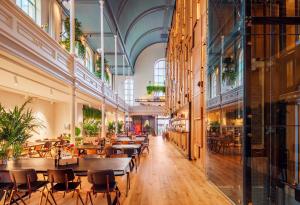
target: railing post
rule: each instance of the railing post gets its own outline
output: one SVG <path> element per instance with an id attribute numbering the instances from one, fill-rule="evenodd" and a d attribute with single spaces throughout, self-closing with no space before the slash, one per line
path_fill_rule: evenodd
<path id="1" fill-rule="evenodd" d="M 70 105 L 71 118 L 70 129 L 71 139 L 71 143 L 75 143 L 75 132 L 76 114 L 76 81 L 76 77 L 75 73 L 76 69 L 76 63 L 74 55 L 72 55 L 71 71 L 72 77 L 72 83 Z"/>

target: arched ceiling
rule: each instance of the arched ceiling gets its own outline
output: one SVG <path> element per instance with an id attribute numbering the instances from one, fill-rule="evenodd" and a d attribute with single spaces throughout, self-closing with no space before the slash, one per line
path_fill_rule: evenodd
<path id="1" fill-rule="evenodd" d="M 142 50 L 155 43 L 163 42 L 167 42 L 168 38 L 169 29 L 171 22 L 175 0 L 105 0 L 105 20 L 104 24 L 105 40 L 104 44 L 106 56 L 107 59 L 112 68 L 114 68 L 114 35 L 117 34 L 119 38 L 118 45 L 118 73 L 122 74 L 122 55 L 125 54 L 127 59 L 126 72 L 134 73 L 134 67 L 136 59 Z M 83 30 L 87 37 L 89 44 L 95 49 L 100 48 L 100 17 L 99 0 L 75 0 L 76 12 L 76 16 L 82 23 Z"/>

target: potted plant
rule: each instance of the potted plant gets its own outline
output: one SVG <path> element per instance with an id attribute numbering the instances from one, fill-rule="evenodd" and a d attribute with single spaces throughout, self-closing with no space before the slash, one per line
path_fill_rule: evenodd
<path id="1" fill-rule="evenodd" d="M 118 121 L 117 126 L 117 130 L 118 134 L 119 134 L 123 132 L 123 127 L 124 123 L 122 121 Z"/>
<path id="2" fill-rule="evenodd" d="M 26 105 L 30 103 L 31 98 L 24 103 L 20 107 L 16 106 L 11 110 L 5 110 L 3 106 L 0 103 L 0 159 L 4 162 L 10 157 L 17 158 L 21 155 L 24 143 L 29 139 L 36 130 L 37 128 L 42 127 L 41 123 L 34 117 L 31 109 L 26 109 Z"/>
<path id="3" fill-rule="evenodd" d="M 98 71 L 97 69 L 94 73 L 97 77 L 101 79 L 102 77 L 101 69 L 101 65 L 102 61 L 100 56 L 96 61 L 96 65 L 98 69 Z M 104 78 L 108 83 L 110 78 L 108 71 L 109 67 L 109 66 L 108 62 L 104 57 L 104 60 L 105 74 Z"/>
<path id="4" fill-rule="evenodd" d="M 165 93 L 165 86 L 159 85 L 150 84 L 146 87 L 147 91 L 147 94 L 150 95 L 154 92 L 161 92 Z"/>
<path id="5" fill-rule="evenodd" d="M 80 137 L 81 133 L 81 129 L 79 127 L 75 127 L 75 145 L 77 146 L 81 144 L 82 144 L 82 141 L 83 139 L 81 135 Z"/>
<path id="6" fill-rule="evenodd" d="M 227 83 L 229 85 L 233 85 L 235 82 L 237 78 L 237 72 L 236 70 L 234 61 L 232 57 L 226 57 L 225 59 L 224 57 L 223 64 L 222 81 Z"/>
<path id="7" fill-rule="evenodd" d="M 78 21 L 78 19 L 75 19 L 75 43 L 78 50 L 78 56 L 83 59 L 85 58 L 86 51 L 86 47 L 84 45 L 82 41 L 82 37 L 84 36 L 83 32 L 81 29 L 81 22 Z M 66 34 L 67 34 L 65 39 L 61 41 L 60 40 L 60 44 L 64 46 L 69 52 L 70 50 L 70 21 L 68 16 L 64 21 L 65 30 Z"/>
<path id="8" fill-rule="evenodd" d="M 107 133 L 107 135 L 109 138 L 113 136 L 115 132 L 115 123 L 113 121 L 109 121 L 111 122 L 108 122 Z"/>
<path id="9" fill-rule="evenodd" d="M 90 137 L 94 137 L 99 133 L 100 129 L 100 120 L 92 119 L 86 119 L 85 121 L 84 119 L 83 126 L 83 132 L 85 136 Z"/>

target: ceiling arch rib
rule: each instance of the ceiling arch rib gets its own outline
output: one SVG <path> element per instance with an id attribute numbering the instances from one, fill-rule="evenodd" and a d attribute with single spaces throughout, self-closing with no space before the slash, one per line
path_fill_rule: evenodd
<path id="1" fill-rule="evenodd" d="M 170 6 L 166 6 L 165 5 L 161 6 L 153 7 L 149 9 L 148 9 L 141 13 L 135 18 L 133 20 L 130 24 L 126 31 L 124 38 L 124 40 L 125 44 L 126 44 L 128 37 L 128 36 L 130 33 L 133 27 L 142 19 L 146 16 L 153 13 L 163 10 L 167 9 Z"/>
<path id="2" fill-rule="evenodd" d="M 154 28 L 150 30 L 149 30 L 141 35 L 138 39 L 136 39 L 135 43 L 134 41 L 132 48 L 131 46 L 130 55 L 128 56 L 132 57 L 132 53 L 136 46 L 140 41 L 141 40 L 146 36 L 149 34 L 153 33 L 154 32 L 160 31 L 164 29 L 164 27 L 157 27 L 159 28 Z"/>

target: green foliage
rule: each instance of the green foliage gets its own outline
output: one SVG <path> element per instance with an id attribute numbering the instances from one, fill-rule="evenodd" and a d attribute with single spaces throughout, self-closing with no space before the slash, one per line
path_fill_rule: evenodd
<path id="1" fill-rule="evenodd" d="M 235 64 L 233 58 L 229 57 L 225 57 L 223 61 L 223 69 L 224 67 L 222 74 L 222 81 L 224 82 L 226 81 L 229 85 L 233 85 L 236 81 L 238 75 L 235 68 Z"/>
<path id="2" fill-rule="evenodd" d="M 102 79 L 102 74 L 100 68 L 99 70 L 97 70 L 93 73 L 100 79 Z M 110 77 L 109 78 L 109 74 L 105 69 L 105 76 L 104 77 L 107 82 L 109 81 Z"/>
<path id="3" fill-rule="evenodd" d="M 216 132 L 218 132 L 220 128 L 220 122 L 216 121 L 212 121 L 211 123 L 210 121 L 210 125 L 209 123 L 211 131 Z"/>
<path id="4" fill-rule="evenodd" d="M 118 121 L 117 126 L 117 132 L 118 134 L 123 132 L 123 125 L 124 125 L 123 121 Z"/>
<path id="5" fill-rule="evenodd" d="M 108 129 L 107 127 L 108 131 L 108 134 L 113 134 L 115 131 L 115 123 L 113 121 L 109 121 L 111 122 L 108 122 Z"/>
<path id="6" fill-rule="evenodd" d="M 89 119 L 96 119 L 100 120 L 102 117 L 102 111 L 97 109 L 86 106 L 83 106 L 83 118 L 84 120 Z"/>
<path id="7" fill-rule="evenodd" d="M 84 137 L 75 137 L 75 145 L 77 146 L 82 144 L 83 138 Z"/>
<path id="8" fill-rule="evenodd" d="M 79 127 L 75 127 L 75 136 L 78 137 L 79 137 L 79 136 L 81 133 L 81 129 Z"/>
<path id="9" fill-rule="evenodd" d="M 78 56 L 81 58 L 85 58 L 86 49 L 82 42 L 81 41 L 81 37 L 83 36 L 83 32 L 81 29 L 81 23 L 77 20 L 79 19 L 75 19 L 75 43 L 78 50 Z M 63 45 L 64 45 L 67 50 L 70 51 L 70 20 L 68 16 L 64 21 L 64 24 L 67 35 L 67 38 L 64 40 L 59 43 Z"/>
<path id="10" fill-rule="evenodd" d="M 149 95 L 153 93 L 154 92 L 161 92 L 165 93 L 165 86 L 157 85 L 149 85 L 145 88 L 147 89 L 147 94 L 149 94 Z"/>
<path id="11" fill-rule="evenodd" d="M 86 136 L 90 137 L 94 136 L 98 134 L 100 130 L 100 122 L 101 122 L 100 120 L 90 119 L 86 119 L 85 121 L 84 119 L 83 126 L 83 134 Z"/>
<path id="12" fill-rule="evenodd" d="M 26 109 L 26 105 L 30 103 L 32 99 L 28 99 L 25 103 L 20 106 L 22 107 L 15 106 L 14 109 L 6 111 L 0 103 L 0 142 L 1 140 L 0 156 L 5 157 L 7 154 L 7 149 L 12 148 L 12 157 L 16 158 L 21 155 L 22 150 L 22 146 L 26 140 L 32 137 L 32 133 L 36 131 L 37 128 L 42 127 L 41 123 L 34 117 L 31 109 Z"/>

